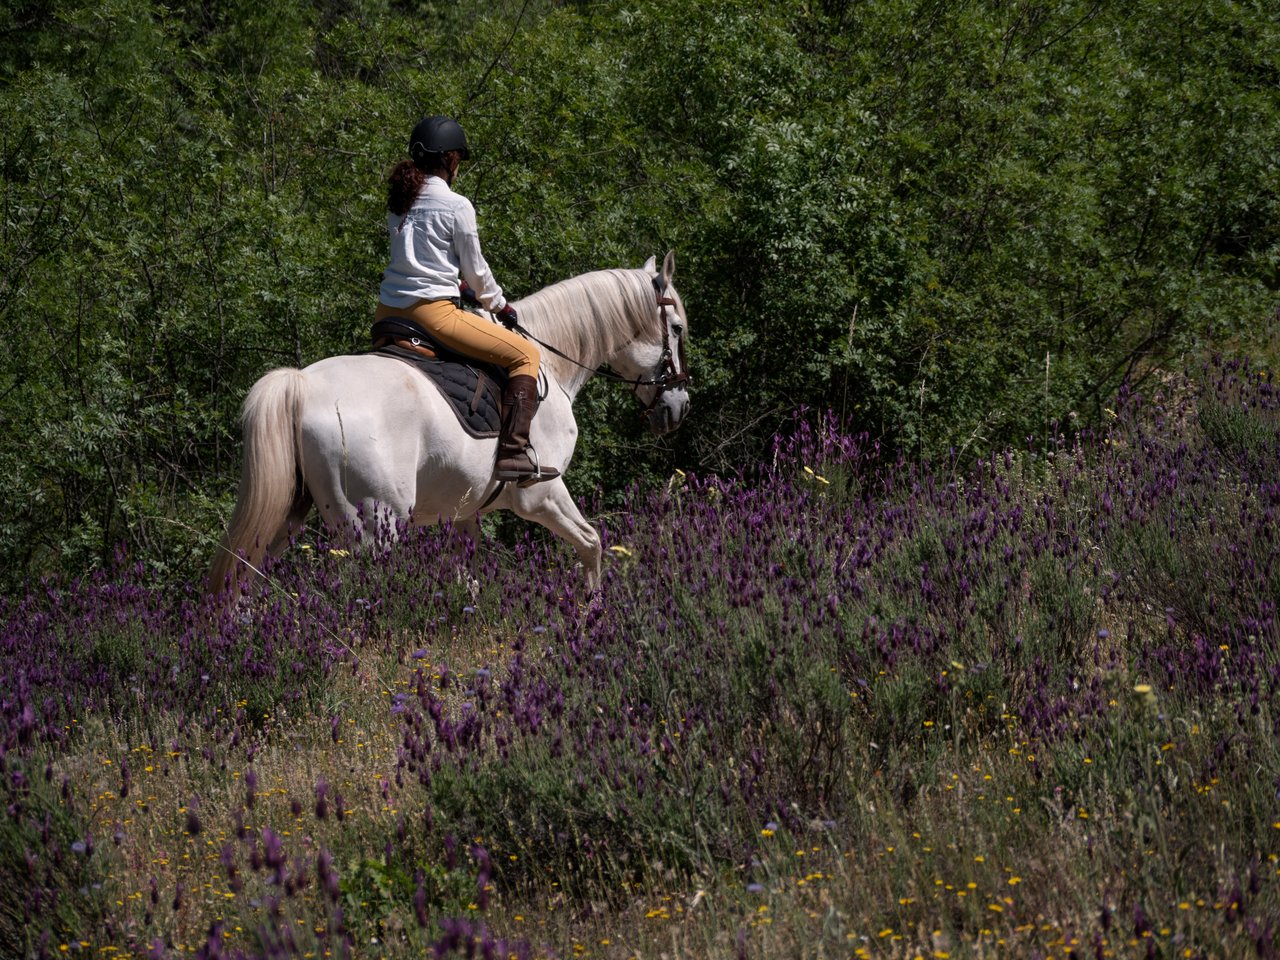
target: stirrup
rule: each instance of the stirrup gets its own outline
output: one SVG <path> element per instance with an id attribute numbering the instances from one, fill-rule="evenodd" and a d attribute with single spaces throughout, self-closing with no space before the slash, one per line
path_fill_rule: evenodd
<path id="1" fill-rule="evenodd" d="M 540 470 L 539 471 L 516 482 L 518 488 L 526 488 L 534 485 L 538 483 L 553 480 L 559 477 L 559 471 L 550 471 L 544 472 Z"/>
<path id="2" fill-rule="evenodd" d="M 515 482 L 519 488 L 529 487 L 537 483 L 552 480 L 560 476 L 559 471 L 552 469 L 542 470 L 536 451 L 532 444 L 527 444 L 522 454 L 532 467 L 532 473 L 522 472 L 517 475 L 502 476 L 500 473 L 496 474 L 498 479 L 507 482 Z"/>
<path id="3" fill-rule="evenodd" d="M 526 488 L 540 482 L 550 481 L 560 476 L 559 471 L 550 468 L 544 472 L 540 464 L 536 449 L 532 444 L 527 444 L 525 450 L 525 455 L 533 463 L 534 473 L 517 481 L 518 488 Z"/>

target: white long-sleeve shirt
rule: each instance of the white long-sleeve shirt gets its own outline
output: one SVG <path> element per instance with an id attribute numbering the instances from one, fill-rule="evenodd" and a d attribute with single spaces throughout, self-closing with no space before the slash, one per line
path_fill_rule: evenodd
<path id="1" fill-rule="evenodd" d="M 459 277 L 466 280 L 487 310 L 496 312 L 506 304 L 502 289 L 496 282 L 481 251 L 474 207 L 467 198 L 454 192 L 442 178 L 431 175 L 408 212 L 402 216 L 389 213 L 387 221 L 390 239 L 390 263 L 384 272 L 379 294 L 380 301 L 390 307 L 407 308 L 417 301 L 457 297 Z"/>

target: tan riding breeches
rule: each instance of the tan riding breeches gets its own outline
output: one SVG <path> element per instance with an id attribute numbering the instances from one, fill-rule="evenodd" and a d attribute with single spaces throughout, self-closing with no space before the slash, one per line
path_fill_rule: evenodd
<path id="1" fill-rule="evenodd" d="M 379 303 L 375 315 L 375 320 L 397 317 L 407 318 L 417 323 L 446 347 L 468 356 L 504 367 L 511 376 L 528 375 L 537 378 L 540 360 L 538 348 L 530 341 L 497 323 L 463 310 L 447 300 L 426 301 L 420 300 L 409 308 L 395 308 Z"/>

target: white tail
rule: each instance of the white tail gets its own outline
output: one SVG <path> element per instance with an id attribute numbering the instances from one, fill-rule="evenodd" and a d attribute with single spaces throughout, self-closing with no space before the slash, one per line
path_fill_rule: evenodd
<path id="1" fill-rule="evenodd" d="M 273 543 L 285 535 L 292 515 L 300 522 L 310 501 L 301 478 L 301 463 L 298 441 L 299 414 L 306 387 L 305 375 L 296 368 L 275 368 L 258 380 L 245 399 L 241 416 L 244 444 L 242 471 L 236 505 L 228 529 L 214 560 L 205 589 L 210 596 L 227 592 L 228 602 L 238 596 L 242 579 L 259 567 L 264 555 Z"/>

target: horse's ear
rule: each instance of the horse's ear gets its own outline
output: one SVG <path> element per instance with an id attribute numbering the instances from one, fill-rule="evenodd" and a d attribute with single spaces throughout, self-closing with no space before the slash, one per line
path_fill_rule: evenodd
<path id="1" fill-rule="evenodd" d="M 656 256 L 650 256 L 645 262 L 641 269 L 649 273 L 656 274 Z"/>
<path id="2" fill-rule="evenodd" d="M 674 250 L 669 250 L 664 259 L 662 271 L 664 286 L 670 284 L 673 278 L 675 269 L 675 257 Z"/>

